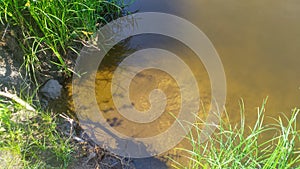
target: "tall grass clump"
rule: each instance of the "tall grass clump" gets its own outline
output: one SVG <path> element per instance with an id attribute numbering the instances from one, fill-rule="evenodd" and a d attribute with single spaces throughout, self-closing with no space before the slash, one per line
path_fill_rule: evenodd
<path id="1" fill-rule="evenodd" d="M 258 108 L 258 117 L 253 127 L 246 127 L 245 124 L 244 107 L 242 102 L 240 110 L 241 118 L 240 124 L 236 125 L 230 124 L 227 114 L 225 120 L 220 119 L 220 123 L 213 135 L 208 136 L 208 140 L 203 143 L 200 140 L 201 127 L 202 124 L 198 123 L 194 124 L 196 131 L 190 133 L 188 138 L 192 147 L 192 150 L 184 149 L 179 150 L 188 154 L 186 157 L 189 161 L 188 165 L 173 161 L 176 168 L 188 168 L 197 169 L 201 168 L 222 169 L 247 169 L 261 168 L 264 169 L 279 169 L 300 168 L 300 148 L 299 150 L 300 132 L 296 127 L 297 120 L 296 118 L 300 110 L 294 109 L 289 119 L 283 114 L 283 118 L 275 119 L 274 124 L 263 124 L 266 99 L 259 110 Z M 274 134 L 272 138 L 267 140 L 261 138 L 266 134 Z"/>
<path id="2" fill-rule="evenodd" d="M 41 57 L 48 57 L 44 60 L 50 61 L 55 64 L 60 68 L 64 70 L 68 70 L 66 62 L 64 58 L 70 51 L 78 52 L 79 50 L 77 46 L 89 39 L 101 24 L 107 22 L 116 17 L 123 14 L 122 8 L 126 6 L 124 0 L 0 0 L 0 22 L 3 24 L 8 24 L 12 27 L 17 27 L 21 36 L 19 42 L 25 52 L 25 61 L 26 69 L 34 72 L 39 66 Z"/>

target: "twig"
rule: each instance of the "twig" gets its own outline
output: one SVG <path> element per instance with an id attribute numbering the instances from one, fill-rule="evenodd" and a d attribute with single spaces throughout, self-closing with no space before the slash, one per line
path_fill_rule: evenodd
<path id="1" fill-rule="evenodd" d="M 0 91 L 0 96 L 1 96 L 11 99 L 16 102 L 22 106 L 26 109 L 30 111 L 35 111 L 33 112 L 37 111 L 29 104 L 17 96 L 18 95 L 12 94 L 10 93 L 6 91 L 7 92 L 4 92 Z"/>
<path id="2" fill-rule="evenodd" d="M 63 131 L 64 134 L 70 137 L 74 140 L 80 143 L 86 143 L 86 141 L 76 136 L 72 135 L 68 134 L 70 133 L 64 132 Z"/>
<path id="3" fill-rule="evenodd" d="M 9 28 L 9 24 L 8 23 L 3 33 L 1 40 L 3 40 L 7 32 L 8 26 Z"/>
<path id="4" fill-rule="evenodd" d="M 68 117 L 67 115 L 63 114 L 59 114 L 59 116 L 60 116 L 70 123 L 70 137 L 72 135 L 73 131 L 74 120 Z"/>

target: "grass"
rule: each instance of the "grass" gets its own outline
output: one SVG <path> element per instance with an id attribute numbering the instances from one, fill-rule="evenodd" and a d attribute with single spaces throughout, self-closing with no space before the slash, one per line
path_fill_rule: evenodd
<path id="1" fill-rule="evenodd" d="M 33 112 L 28 111 L 18 104 L 12 101 L 8 101 L 0 98 L 0 159 L 0 166 L 4 168 L 65 168 L 67 167 L 71 157 L 72 148 L 68 138 L 63 137 L 60 133 L 57 132 L 57 120 L 54 114 L 48 113 L 44 113 L 39 111 Z"/>
<path id="2" fill-rule="evenodd" d="M 244 105 L 242 102 L 240 111 L 241 117 L 240 125 L 234 125 L 230 124 L 228 116 L 225 120 L 220 119 L 221 122 L 218 126 L 216 131 L 206 142 L 202 143 L 199 141 L 202 122 L 194 124 L 196 132 L 190 132 L 188 138 L 192 147 L 192 150 L 180 149 L 179 150 L 188 154 L 186 157 L 189 162 L 188 167 L 175 161 L 174 166 L 176 168 L 184 168 L 195 169 L 202 168 L 221 169 L 225 168 L 240 169 L 251 169 L 255 168 L 270 169 L 277 169 L 300 168 L 300 151 L 299 147 L 300 139 L 300 132 L 296 127 L 297 120 L 296 118 L 300 110 L 296 109 L 293 110 L 290 119 L 283 115 L 283 118 L 275 119 L 275 123 L 264 125 L 264 115 L 266 99 L 259 110 L 258 108 L 258 117 L 253 127 L 249 128 L 245 126 Z M 273 138 L 269 140 L 263 140 L 261 136 L 267 133 L 275 133 Z"/>
<path id="3" fill-rule="evenodd" d="M 70 75 L 72 71 L 69 61 L 74 61 L 82 46 L 87 43 L 98 28 L 109 21 L 125 14 L 123 9 L 132 2 L 131 1 L 119 0 L 0 0 L 0 23 L 10 30 L 14 31 L 14 37 L 18 42 L 24 53 L 23 59 L 24 63 L 22 68 L 25 68 L 27 73 L 35 84 L 39 86 L 35 73 L 45 71 L 43 66 L 44 64 L 51 65 L 51 71 L 62 71 Z M 0 97 L 0 168 L 66 168 L 71 158 L 72 147 L 68 138 L 63 137 L 57 130 L 58 119 L 56 117 L 55 113 L 49 113 L 41 111 L 33 112 L 27 110 L 15 101 L 8 101 Z M 25 100 L 32 105 L 32 97 L 25 97 Z M 4 37 L 7 29 L 5 29 L 3 37 Z"/>
<path id="4" fill-rule="evenodd" d="M 7 24 L 18 29 L 20 33 L 16 36 L 19 38 L 19 42 L 25 54 L 24 59 L 25 67 L 28 72 L 34 72 L 40 68 L 41 60 L 49 61 L 56 65 L 61 70 L 68 72 L 72 71 L 67 65 L 65 57 L 72 52 L 78 53 L 82 44 L 90 38 L 93 33 L 103 24 L 123 14 L 123 9 L 126 5 L 124 0 L 58 0 L 0 0 L 0 22 L 3 24 Z"/>
<path id="5" fill-rule="evenodd" d="M 70 53 L 77 54 L 82 46 L 100 26 L 113 19 L 124 14 L 123 8 L 127 5 L 123 0 L 29 0 L 0 0 L 0 22 L 17 30 L 16 38 L 24 52 L 24 64 L 26 71 L 31 73 L 36 81 L 35 72 L 42 69 L 41 65 L 43 61 L 51 62 L 60 70 L 67 72 L 72 72 L 67 63 L 67 57 Z M 189 138 L 193 150 L 179 149 L 188 154 L 189 165 L 186 166 L 175 161 L 176 168 L 252 168 L 261 168 L 265 169 L 274 168 L 282 169 L 294 167 L 298 167 L 300 163 L 300 150 L 296 145 L 300 138 L 300 134 L 296 125 L 296 118 L 300 110 L 294 109 L 290 118 L 285 116 L 276 120 L 275 124 L 264 125 L 264 108 L 266 100 L 259 110 L 257 120 L 252 128 L 247 128 L 245 124 L 244 107 L 241 103 L 241 120 L 240 125 L 230 125 L 228 115 L 226 120 L 221 119 L 216 131 L 205 143 L 200 142 L 201 122 L 194 124 L 196 131 L 189 133 Z M 0 98 L 0 159 L 0 166 L 6 168 L 66 168 L 71 158 L 72 147 L 68 139 L 62 136 L 57 130 L 57 119 L 55 114 L 40 111 L 34 112 L 29 112 L 17 103 Z M 272 139 L 265 141 L 260 137 L 269 131 L 277 134 Z"/>

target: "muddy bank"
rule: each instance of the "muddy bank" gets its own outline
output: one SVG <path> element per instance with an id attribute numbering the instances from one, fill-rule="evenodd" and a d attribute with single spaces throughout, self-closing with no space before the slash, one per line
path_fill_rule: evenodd
<path id="1" fill-rule="evenodd" d="M 49 62 L 48 57 L 41 55 L 37 58 L 40 64 L 34 66 L 34 70 L 25 66 L 31 66 L 24 63 L 29 62 L 25 56 L 21 47 L 22 43 L 22 37 L 19 30 L 9 25 L 4 25 L 0 24 L 0 89 L 4 90 L 6 87 L 8 91 L 19 93 L 23 93 L 28 96 L 30 95 L 37 94 L 36 89 L 41 86 L 50 79 L 55 79 L 62 83 L 64 82 L 67 77 L 65 73 L 58 70 L 56 66 Z M 71 68 L 73 62 L 69 64 Z M 46 55 L 52 56 L 49 54 L 43 54 Z"/>
<path id="2" fill-rule="evenodd" d="M 120 157 L 109 152 L 99 145 L 93 142 L 76 121 L 76 116 L 68 103 L 72 100 L 65 85 L 70 83 L 70 77 L 59 71 L 51 65 L 46 60 L 41 57 L 41 66 L 35 73 L 37 82 L 32 82 L 32 72 L 26 72 L 24 65 L 24 55 L 21 48 L 19 46 L 19 41 L 16 36 L 14 30 L 8 26 L 0 26 L 0 90 L 3 91 L 15 94 L 21 98 L 32 97 L 36 100 L 34 103 L 36 108 L 42 106 L 43 111 L 47 111 L 52 112 L 59 117 L 59 121 L 57 131 L 62 134 L 65 139 L 71 141 L 71 144 L 74 149 L 72 156 L 72 160 L 68 168 L 82 169 L 105 168 L 125 169 L 146 168 L 168 168 L 165 164 L 165 159 L 150 158 L 144 159 L 133 159 Z M 3 156 L 5 153 L 0 153 L 0 158 L 6 159 L 5 164 L 10 162 L 17 158 L 12 155 Z M 47 154 L 44 154 L 45 161 L 49 167 L 53 167 L 57 166 L 59 161 L 47 160 Z M 69 62 L 71 64 L 75 63 L 75 59 Z M 17 161 L 16 168 L 21 167 Z"/>
<path id="3" fill-rule="evenodd" d="M 19 92 L 23 85 L 23 88 L 28 88 L 29 86 L 29 82 L 26 78 L 26 74 L 23 68 L 21 68 L 21 67 L 23 63 L 23 54 L 16 39 L 12 36 L 12 32 L 8 27 L 4 27 L 2 24 L 0 27 L 0 89 L 3 90 L 6 88 L 8 90 L 15 90 Z"/>

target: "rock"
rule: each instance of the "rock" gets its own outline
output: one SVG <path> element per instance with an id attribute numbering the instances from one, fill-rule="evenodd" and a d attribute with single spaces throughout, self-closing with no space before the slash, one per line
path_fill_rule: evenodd
<path id="1" fill-rule="evenodd" d="M 49 79 L 51 80 L 49 80 L 41 87 L 40 92 L 44 98 L 45 97 L 48 100 L 53 100 L 58 98 L 58 96 L 59 98 L 61 94 L 62 84 L 61 86 L 57 80 Z"/>

